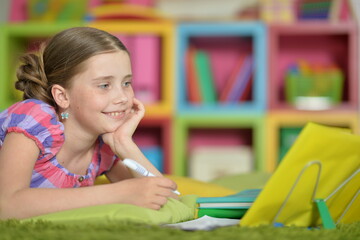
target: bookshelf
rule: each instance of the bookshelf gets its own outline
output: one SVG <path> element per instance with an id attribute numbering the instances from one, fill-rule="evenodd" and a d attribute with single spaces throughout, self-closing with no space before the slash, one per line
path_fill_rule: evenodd
<path id="1" fill-rule="evenodd" d="M 355 133 L 359 133 L 358 119 L 358 70 L 357 47 L 358 35 L 356 26 L 350 22 L 333 23 L 319 22 L 294 23 L 286 25 L 280 24 L 266 24 L 259 22 L 175 22 L 165 20 L 160 22 L 154 21 L 122 20 L 97 22 L 90 23 L 90 26 L 108 31 L 118 36 L 131 48 L 135 49 L 137 44 L 142 46 L 141 41 L 133 45 L 133 38 L 144 37 L 145 43 L 148 36 L 157 50 L 149 49 L 156 54 L 154 71 L 149 81 L 145 87 L 140 83 L 144 78 L 139 78 L 134 87 L 136 92 L 142 94 L 146 108 L 146 116 L 135 133 L 134 138 L 142 148 L 149 148 L 156 151 L 164 173 L 184 176 L 188 175 L 189 159 L 193 147 L 232 146 L 250 146 L 253 154 L 253 170 L 271 172 L 275 170 L 283 152 L 282 147 L 284 140 L 283 132 L 300 129 L 309 121 L 335 126 L 348 127 Z M 286 68 L 289 64 L 300 58 L 310 62 L 335 63 L 344 72 L 344 80 L 340 104 L 321 111 L 300 110 L 286 102 L 285 83 L 284 77 Z M 13 89 L 14 73 L 18 56 L 24 51 L 38 42 L 66 28 L 89 25 L 89 23 L 43 23 L 25 22 L 14 24 L 3 24 L 0 29 L 0 111 L 19 100 L 19 94 Z M 208 54 L 217 100 L 212 103 L 205 102 L 195 103 L 190 100 L 188 91 L 187 52 L 191 46 Z M 218 98 L 225 87 L 241 56 L 250 56 L 253 60 L 250 94 L 238 101 L 229 103 L 220 102 Z M 139 49 L 134 58 L 145 60 L 142 56 L 146 49 Z M 148 86 L 148 92 L 155 93 L 147 102 L 147 94 L 141 91 Z"/>

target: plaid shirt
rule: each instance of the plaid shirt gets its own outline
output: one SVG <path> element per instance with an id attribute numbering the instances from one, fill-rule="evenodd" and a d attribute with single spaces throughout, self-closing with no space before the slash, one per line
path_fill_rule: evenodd
<path id="1" fill-rule="evenodd" d="M 23 133 L 27 137 L 33 140 L 40 149 L 40 153 L 33 169 L 30 187 L 37 188 L 69 188 L 87 186 L 93 185 L 96 177 L 108 171 L 119 159 L 102 140 L 100 136 L 95 145 L 94 154 L 91 162 L 87 170 L 86 175 L 80 175 L 71 173 L 58 162 L 56 156 L 65 140 L 64 131 L 64 125 L 59 121 L 54 108 L 48 104 L 36 99 L 28 99 L 24 101 L 16 103 L 4 111 L 0 113 L 0 151 L 7 134 L 11 132 Z"/>

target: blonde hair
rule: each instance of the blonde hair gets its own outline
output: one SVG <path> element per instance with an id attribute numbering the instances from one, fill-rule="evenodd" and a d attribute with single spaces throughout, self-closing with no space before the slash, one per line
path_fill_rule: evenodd
<path id="1" fill-rule="evenodd" d="M 121 50 L 128 52 L 123 43 L 116 37 L 104 31 L 98 29 L 87 27 L 75 27 L 63 31 L 55 35 L 47 41 L 43 43 L 37 53 L 27 53 L 20 58 L 21 64 L 17 71 L 17 80 L 15 84 L 16 89 L 23 91 L 23 99 L 34 98 L 45 102 L 53 106 L 57 110 L 59 110 L 51 94 L 51 87 L 56 84 L 68 89 L 71 85 L 71 78 L 82 71 L 84 61 L 95 55 L 106 52 L 111 52 Z"/>

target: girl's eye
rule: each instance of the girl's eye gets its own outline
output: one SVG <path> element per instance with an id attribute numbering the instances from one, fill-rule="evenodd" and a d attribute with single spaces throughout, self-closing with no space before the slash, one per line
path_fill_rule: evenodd
<path id="1" fill-rule="evenodd" d="M 105 89 L 109 88 L 110 85 L 108 84 L 102 84 L 98 86 L 100 87 L 99 88 Z"/>
<path id="2" fill-rule="evenodd" d="M 126 87 L 132 86 L 130 85 L 132 84 L 131 81 L 126 81 L 128 82 L 124 82 L 123 85 Z"/>

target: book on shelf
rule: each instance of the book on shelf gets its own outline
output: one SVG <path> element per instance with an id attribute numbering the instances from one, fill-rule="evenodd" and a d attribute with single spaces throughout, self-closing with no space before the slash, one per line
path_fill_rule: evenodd
<path id="1" fill-rule="evenodd" d="M 188 101 L 191 103 L 197 104 L 202 102 L 200 91 L 199 81 L 196 70 L 195 63 L 195 59 L 196 49 L 193 47 L 189 47 L 187 50 L 185 58 L 186 73 L 187 87 L 187 91 Z"/>
<path id="2" fill-rule="evenodd" d="M 230 74 L 230 75 L 226 82 L 224 87 L 221 92 L 219 96 L 219 101 L 222 102 L 226 102 L 230 92 L 234 85 L 234 84 L 241 73 L 241 70 L 244 63 L 245 57 L 245 55 L 240 55 L 235 65 L 235 66 Z"/>
<path id="3" fill-rule="evenodd" d="M 351 19 L 353 14 L 352 10 L 354 7 L 350 4 L 352 4 L 350 0 L 342 0 L 341 3 L 339 15 L 339 19 L 342 21 L 352 20 Z M 357 2 L 356 4 L 358 5 L 359 3 Z"/>
<path id="4" fill-rule="evenodd" d="M 245 93 L 247 94 L 249 93 L 245 92 L 250 90 L 248 85 L 251 84 L 252 75 L 253 69 L 253 59 L 251 55 L 245 57 L 244 61 L 235 81 L 233 81 L 232 87 L 231 87 L 229 92 L 225 99 L 226 102 L 236 102 L 240 101 Z"/>
<path id="5" fill-rule="evenodd" d="M 249 101 L 252 97 L 252 92 L 253 80 L 253 76 L 251 76 L 247 84 L 246 85 L 246 86 L 243 93 L 240 98 L 240 102 L 242 102 Z"/>
<path id="6" fill-rule="evenodd" d="M 203 103 L 216 103 L 217 101 L 216 91 L 213 77 L 211 65 L 210 58 L 209 54 L 204 51 L 201 50 L 197 50 L 195 54 L 195 63 L 197 74 L 199 81 L 200 90 L 202 98 Z"/>
<path id="7" fill-rule="evenodd" d="M 309 0 L 305 1 L 302 1 L 299 5 L 299 19 L 307 20 L 316 19 L 321 19 L 325 20 L 328 19 L 330 12 L 331 7 L 333 0 Z"/>
<path id="8" fill-rule="evenodd" d="M 334 22 L 344 21 L 353 20 L 351 19 L 357 20 L 356 11 L 359 6 L 360 6 L 358 1 L 356 0 L 332 0 L 332 1 L 329 14 L 329 21 Z"/>
<path id="9" fill-rule="evenodd" d="M 244 55 L 241 55 L 238 59 L 232 72 L 231 72 L 230 76 L 221 92 L 219 97 L 219 101 L 223 103 L 229 102 L 229 99 L 232 91 L 236 91 L 234 89 L 237 83 L 239 85 L 238 81 L 241 81 L 243 78 L 244 71 L 249 71 L 249 68 L 245 70 L 244 65 L 245 61 L 248 56 Z M 237 100 L 241 101 L 245 101 L 249 99 L 250 99 L 252 86 L 251 75 L 244 84 L 245 84 L 245 86 L 242 90 L 241 97 Z"/>
<path id="10" fill-rule="evenodd" d="M 254 201 L 255 201 L 261 190 L 262 189 L 247 189 L 239 192 L 235 194 L 222 197 L 201 197 L 197 199 L 198 209 L 198 217 L 205 215 L 214 217 L 235 218 L 241 218 L 252 205 Z"/>

